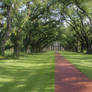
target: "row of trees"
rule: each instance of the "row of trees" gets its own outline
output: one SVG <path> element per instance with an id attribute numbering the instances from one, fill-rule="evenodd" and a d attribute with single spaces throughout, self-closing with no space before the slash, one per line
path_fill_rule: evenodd
<path id="1" fill-rule="evenodd" d="M 92 24 L 91 17 L 88 11 L 84 7 L 80 1 L 76 0 L 33 0 L 4 0 L 0 1 L 0 51 L 1 55 L 4 55 L 6 49 L 11 49 L 11 47 L 14 51 L 14 55 L 17 56 L 18 56 L 21 51 L 24 51 L 28 53 L 31 52 L 38 52 L 42 50 L 43 48 L 47 47 L 57 40 L 61 42 L 62 46 L 66 49 L 69 50 L 78 51 L 80 47 L 82 52 L 84 50 L 90 51 L 88 50 L 91 49 L 92 39 Z M 81 0 L 84 1 L 85 3 L 85 0 Z"/>
<path id="2" fill-rule="evenodd" d="M 0 14 L 1 18 L 0 35 L 0 52 L 3 56 L 6 49 L 14 48 L 14 55 L 18 56 L 20 51 L 30 52 L 40 51 L 45 47 L 49 45 L 55 38 L 56 26 L 58 23 L 59 22 L 55 19 L 50 17 L 53 16 L 50 14 L 53 14 L 51 10 L 52 9 L 54 4 L 53 0 L 51 1 L 33 0 L 35 1 L 28 0 L 24 1 L 26 0 L 2 0 L 0 3 L 1 12 Z"/>
<path id="3" fill-rule="evenodd" d="M 64 46 L 67 50 L 77 51 L 78 52 L 83 52 L 84 50 L 88 52 L 86 53 L 92 53 L 92 21 L 91 10 L 90 10 L 92 7 L 89 8 L 89 7 L 85 5 L 90 3 L 92 2 L 85 2 L 85 0 L 78 1 L 79 0 L 73 0 L 72 3 L 70 1 L 70 5 L 69 3 L 66 8 L 66 5 L 61 5 L 65 8 L 62 8 L 61 12 L 61 16 L 63 17 L 65 21 L 65 25 L 68 27 L 63 29 L 67 31 L 65 32 L 64 32 L 63 36 L 60 37 L 64 37 L 61 39 L 63 42 L 62 42 Z M 82 2 L 84 1 L 84 3 Z M 65 43 L 63 43 L 64 41 Z"/>

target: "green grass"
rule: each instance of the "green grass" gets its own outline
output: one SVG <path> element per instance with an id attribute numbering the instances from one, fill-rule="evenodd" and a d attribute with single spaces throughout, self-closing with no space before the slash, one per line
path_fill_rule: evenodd
<path id="1" fill-rule="evenodd" d="M 0 57 L 0 92 L 54 92 L 54 81 L 55 77 L 54 74 L 55 68 L 55 64 L 54 60 L 55 62 L 54 52 L 44 52 L 46 53 L 41 53 L 30 55 L 21 56 L 21 57 L 13 59 L 12 58 L 8 58 Z"/>
<path id="2" fill-rule="evenodd" d="M 84 54 L 72 52 L 67 52 L 64 51 L 60 52 L 62 55 L 63 56 L 68 60 L 77 68 L 87 76 L 92 80 L 92 55 Z"/>

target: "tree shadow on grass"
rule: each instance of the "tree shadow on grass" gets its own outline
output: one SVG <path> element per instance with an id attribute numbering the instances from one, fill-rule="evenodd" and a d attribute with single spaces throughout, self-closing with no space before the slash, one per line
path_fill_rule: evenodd
<path id="1" fill-rule="evenodd" d="M 49 92 L 54 92 L 54 87 L 53 89 L 54 81 L 54 71 L 50 71 L 53 69 L 51 68 L 43 68 L 43 67 L 41 68 L 25 70 L 27 69 L 20 69 L 22 70 L 18 72 L 18 70 L 16 73 L 16 70 L 11 72 L 6 69 L 6 70 L 2 68 L 2 70 L 0 67 L 0 70 L 4 71 L 0 73 L 0 74 L 2 78 L 3 79 L 6 79 L 4 80 L 2 80 L 0 83 L 3 85 L 1 86 L 0 87 L 0 91 L 3 92 L 46 92 L 44 91 Z M 5 73 L 6 72 L 8 73 Z"/>
<path id="2" fill-rule="evenodd" d="M 54 75 L 54 62 L 51 62 L 55 59 L 52 59 L 52 56 L 50 57 L 51 59 L 48 61 L 46 56 L 46 60 L 45 60 L 43 56 L 37 56 L 37 58 L 35 58 L 35 55 L 32 59 L 30 56 L 27 56 L 23 57 L 18 59 L 17 58 L 18 62 L 14 59 L 9 58 L 11 59 L 9 60 L 14 60 L 13 62 L 9 62 L 8 64 L 8 62 L 2 63 L 0 65 L 0 92 L 54 92 L 54 78 L 55 80 Z M 39 58 L 43 57 L 42 59 Z M 14 62 L 15 61 L 17 62 Z"/>

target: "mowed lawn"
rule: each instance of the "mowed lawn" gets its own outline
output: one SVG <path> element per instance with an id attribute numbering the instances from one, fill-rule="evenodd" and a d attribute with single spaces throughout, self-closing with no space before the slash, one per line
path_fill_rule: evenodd
<path id="1" fill-rule="evenodd" d="M 92 80 L 92 55 L 84 54 L 77 53 L 73 52 L 67 52 L 64 51 L 60 52 L 62 56 L 64 56 L 68 61 L 69 59 L 69 63 L 70 62 L 77 68 L 87 76 Z"/>
<path id="2" fill-rule="evenodd" d="M 27 55 L 19 57 L 18 59 L 6 58 L 0 57 L 0 92 L 54 92 L 54 87 L 55 76 L 54 71 L 55 73 L 55 53 L 53 52 L 47 52 L 43 53 L 40 53 L 31 55 Z"/>

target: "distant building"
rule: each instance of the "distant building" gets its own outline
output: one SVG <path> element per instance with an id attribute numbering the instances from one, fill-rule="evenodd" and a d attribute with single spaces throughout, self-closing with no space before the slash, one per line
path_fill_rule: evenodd
<path id="1" fill-rule="evenodd" d="M 53 44 L 48 47 L 48 50 L 55 51 L 59 51 L 64 50 L 64 49 L 61 44 L 62 43 L 55 41 L 57 42 L 53 42 Z"/>

